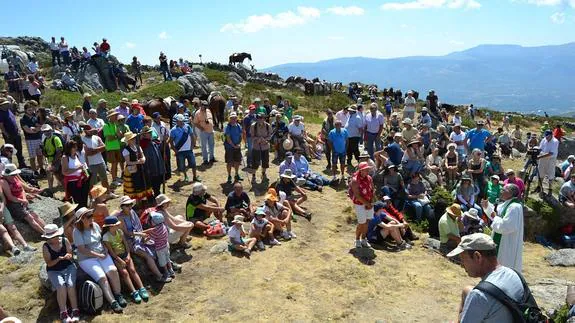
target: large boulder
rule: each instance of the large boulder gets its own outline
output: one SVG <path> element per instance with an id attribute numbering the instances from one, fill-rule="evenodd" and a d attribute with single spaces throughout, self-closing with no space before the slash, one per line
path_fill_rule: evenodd
<path id="1" fill-rule="evenodd" d="M 228 72 L 228 78 L 234 82 L 239 85 L 241 85 L 245 84 L 245 79 L 242 78 L 238 73 L 234 72 Z"/>
<path id="2" fill-rule="evenodd" d="M 50 281 L 48 277 L 47 271 L 46 264 L 45 262 L 42 262 L 40 269 L 38 273 L 38 278 L 42 287 L 48 290 L 51 290 L 52 286 Z"/>
<path id="3" fill-rule="evenodd" d="M 185 93 L 204 98 L 206 98 L 211 92 L 216 90 L 215 86 L 209 82 L 207 78 L 204 73 L 198 72 L 187 74 L 179 77 L 177 80 L 184 89 Z"/>
<path id="4" fill-rule="evenodd" d="M 571 137 L 565 137 L 559 146 L 558 157 L 559 160 L 564 160 L 575 151 L 575 138 Z"/>
<path id="5" fill-rule="evenodd" d="M 98 71 L 94 65 L 88 64 L 83 70 L 79 71 L 76 75 L 76 79 L 80 85 L 85 86 L 92 90 L 92 92 L 99 92 L 105 90 L 100 80 L 100 77 Z"/>
<path id="6" fill-rule="evenodd" d="M 47 223 L 55 223 L 61 225 L 59 219 L 60 217 L 58 209 L 64 203 L 60 201 L 52 198 L 46 197 L 40 197 L 31 201 L 28 207 Z M 40 237 L 40 234 L 33 230 L 29 224 L 23 221 L 15 221 L 16 226 L 26 241 L 38 241 Z"/>
<path id="7" fill-rule="evenodd" d="M 525 206 L 523 210 L 524 210 L 524 239 L 528 241 L 535 241 L 535 237 L 541 235 L 547 235 L 547 221 L 543 217 L 543 216 L 539 214 L 530 208 Z"/>
<path id="8" fill-rule="evenodd" d="M 561 250 L 554 251 L 545 257 L 551 266 L 575 266 L 575 249 L 559 249 Z"/>
<path id="9" fill-rule="evenodd" d="M 561 307 L 565 302 L 567 286 L 575 284 L 575 282 L 561 279 L 551 278 L 544 278 L 534 282 L 530 282 L 529 286 L 539 306 L 543 307 L 546 309 L 557 309 Z"/>

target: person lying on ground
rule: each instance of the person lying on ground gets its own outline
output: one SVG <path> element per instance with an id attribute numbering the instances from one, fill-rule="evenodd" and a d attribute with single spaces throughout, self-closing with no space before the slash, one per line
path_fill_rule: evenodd
<path id="1" fill-rule="evenodd" d="M 268 241 L 271 245 L 271 241 L 277 241 L 273 234 L 274 230 L 274 224 L 269 221 L 265 218 L 266 212 L 263 206 L 256 209 L 254 217 L 250 224 L 250 229 L 249 236 L 257 239 L 256 246 L 259 250 L 265 250 L 264 240 Z"/>
<path id="2" fill-rule="evenodd" d="M 320 174 L 312 171 L 310 168 L 309 163 L 305 156 L 302 155 L 303 151 L 301 148 L 296 148 L 294 152 L 293 160 L 296 167 L 296 174 L 297 178 L 305 181 L 303 185 L 304 187 L 313 191 L 317 191 L 321 192 L 324 186 L 330 185 L 331 181 Z"/>
<path id="3" fill-rule="evenodd" d="M 240 215 L 236 215 L 232 221 L 232 227 L 228 230 L 229 242 L 229 249 L 232 251 L 238 251 L 246 253 L 249 256 L 251 252 L 257 241 L 256 238 L 245 238 L 247 234 L 244 230 L 243 226 L 244 222 L 244 217 Z"/>
<path id="4" fill-rule="evenodd" d="M 224 208 L 220 206 L 218 200 L 207 192 L 207 187 L 201 183 L 195 183 L 192 188 L 192 193 L 188 198 L 186 205 L 186 219 L 194 224 L 194 228 L 203 232 L 211 227 L 203 221 L 207 220 L 213 215 L 218 221 L 223 221 L 223 214 Z"/>

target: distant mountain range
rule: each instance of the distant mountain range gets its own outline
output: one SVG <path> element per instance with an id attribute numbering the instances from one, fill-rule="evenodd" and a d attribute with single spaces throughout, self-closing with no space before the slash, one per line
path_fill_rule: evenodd
<path id="1" fill-rule="evenodd" d="M 441 56 L 422 56 L 387 59 L 380 59 L 360 57 L 332 59 L 313 63 L 290 63 L 267 68 L 264 70 L 277 73 L 284 78 L 294 75 L 310 78 L 316 77 L 330 81 L 374 83 L 381 89 L 392 86 L 403 90 L 412 89 L 419 91 L 424 97 L 429 89 L 434 89 L 443 103 L 462 104 L 472 103 L 476 106 L 487 107 L 505 111 L 530 112 L 545 111 L 551 114 L 563 114 L 569 111 L 575 111 L 575 42 L 567 44 L 535 47 L 524 47 L 516 45 L 481 45 L 470 49 Z"/>

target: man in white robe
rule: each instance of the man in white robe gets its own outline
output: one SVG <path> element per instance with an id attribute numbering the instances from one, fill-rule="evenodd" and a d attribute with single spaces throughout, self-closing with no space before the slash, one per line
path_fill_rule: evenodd
<path id="1" fill-rule="evenodd" d="M 501 198 L 504 202 L 497 207 L 497 215 L 493 219 L 492 226 L 493 234 L 493 239 L 497 245 L 497 257 L 500 264 L 513 269 L 521 273 L 522 269 L 523 235 L 524 230 L 523 215 L 523 207 L 519 202 L 519 188 L 514 184 L 506 184 L 501 193 Z"/>

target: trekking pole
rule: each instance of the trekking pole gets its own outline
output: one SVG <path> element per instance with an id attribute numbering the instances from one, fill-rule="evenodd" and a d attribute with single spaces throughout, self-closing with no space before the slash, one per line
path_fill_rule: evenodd
<path id="1" fill-rule="evenodd" d="M 168 167 L 166 165 L 168 161 L 167 154 L 170 151 L 166 152 L 167 145 L 165 141 L 163 143 L 163 155 L 164 167 L 165 169 L 163 175 L 162 189 L 162 193 L 165 194 L 166 182 L 166 172 L 168 171 Z M 164 139 L 163 137 L 162 139 Z"/>

